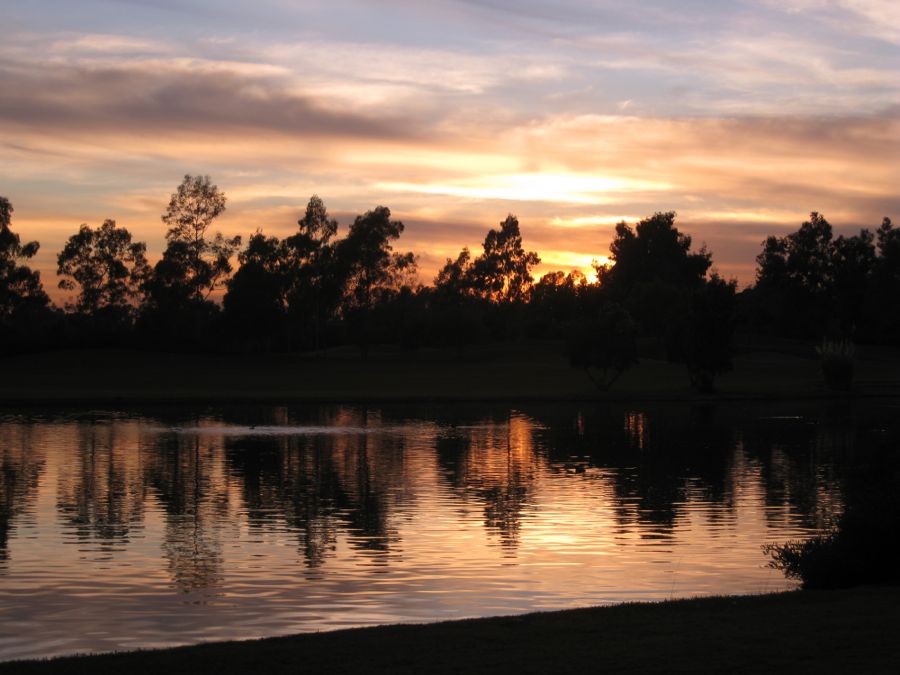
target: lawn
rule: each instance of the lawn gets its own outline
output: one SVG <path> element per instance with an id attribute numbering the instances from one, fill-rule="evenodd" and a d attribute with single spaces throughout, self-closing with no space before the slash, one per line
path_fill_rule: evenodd
<path id="1" fill-rule="evenodd" d="M 0 383 L 0 402 L 11 404 L 190 401 L 211 402 L 230 400 L 277 401 L 490 401 L 624 399 L 684 400 L 699 397 L 690 388 L 685 366 L 645 357 L 638 366 L 625 373 L 607 393 L 596 390 L 582 371 L 569 367 L 556 343 L 523 343 L 475 348 L 463 356 L 434 350 L 407 352 L 386 349 L 375 351 L 370 359 L 362 362 L 353 348 L 337 349 L 323 355 L 289 354 L 194 355 L 120 350 L 61 351 L 8 357 L 2 361 L 5 376 Z M 817 360 L 783 353 L 755 352 L 737 356 L 734 370 L 720 378 L 716 398 L 802 398 L 834 395 L 824 387 Z M 858 361 L 855 394 L 888 396 L 900 393 L 900 356 L 876 353 Z"/>
<path id="2" fill-rule="evenodd" d="M 558 673 L 900 673 L 900 588 L 863 588 L 844 591 L 816 592 L 806 591 L 757 596 L 711 598 L 650 604 L 637 604 L 423 625 L 388 626 L 251 641 L 214 644 L 166 650 L 0 664 L 0 674 L 88 673 L 92 675 L 159 673 L 165 674 L 300 673 L 307 675 L 326 673 L 442 674 L 447 673 L 535 674 Z"/>

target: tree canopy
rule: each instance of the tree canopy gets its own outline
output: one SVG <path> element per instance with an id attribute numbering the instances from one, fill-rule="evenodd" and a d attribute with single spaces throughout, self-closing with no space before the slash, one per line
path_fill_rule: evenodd
<path id="1" fill-rule="evenodd" d="M 345 297 L 349 308 L 367 311 L 385 294 L 399 289 L 406 277 L 415 271 L 416 264 L 414 253 L 395 253 L 391 243 L 399 238 L 405 227 L 402 222 L 391 220 L 391 212 L 387 207 L 379 206 L 354 219 L 346 238 L 339 243 L 338 254 L 342 266 L 346 273 Z"/>
<path id="2" fill-rule="evenodd" d="M 527 294 L 534 280 L 531 274 L 532 268 L 541 262 L 537 252 L 523 250 L 518 218 L 511 214 L 500 224 L 500 229 L 490 229 L 483 242 L 483 253 L 474 260 L 471 269 L 472 286 L 476 293 L 491 301 L 500 303 L 521 302 L 527 299 Z"/>
<path id="3" fill-rule="evenodd" d="M 138 296 L 141 286 L 146 282 L 149 269 L 146 259 L 146 245 L 142 242 L 133 242 L 131 233 L 126 228 L 116 228 L 116 221 L 107 219 L 100 227 L 93 229 L 85 224 L 80 227 L 78 232 L 70 237 L 57 258 L 57 274 L 63 277 L 58 284 L 61 289 L 70 290 L 79 289 L 75 305 L 78 311 L 93 315 L 102 309 L 114 309 L 129 312 Z"/>
<path id="4" fill-rule="evenodd" d="M 858 329 L 867 330 L 865 314 L 873 314 L 873 307 L 867 307 L 873 297 L 879 295 L 878 284 L 873 283 L 881 263 L 876 251 L 875 236 L 864 228 L 856 235 L 834 237 L 831 224 L 819 212 L 813 212 L 798 230 L 783 236 L 770 236 L 763 242 L 763 250 L 757 257 L 757 282 L 755 290 L 769 322 L 780 327 L 786 335 L 812 337 L 828 333 L 852 334 Z M 879 247 L 882 251 L 881 242 L 885 242 L 885 248 L 891 248 L 887 241 L 893 237 L 888 219 L 879 232 Z"/>
<path id="5" fill-rule="evenodd" d="M 29 307 L 42 308 L 48 305 L 49 299 L 42 287 L 39 273 L 21 262 L 33 258 L 39 250 L 39 243 L 35 241 L 22 244 L 19 235 L 12 231 L 11 222 L 14 209 L 10 201 L 5 197 L 0 197 L 0 317 L 6 317 Z"/>
<path id="6" fill-rule="evenodd" d="M 38 251 L 38 242 L 23 243 L 11 227 L 13 208 L 8 199 L 0 198 L 0 315 L 6 344 L 37 344 L 36 331 L 45 330 L 45 344 L 64 339 L 80 344 L 126 342 L 185 349 L 312 349 L 357 342 L 365 354 L 370 344 L 455 346 L 460 355 L 466 345 L 485 340 L 512 341 L 526 337 L 570 342 L 572 361 L 606 381 L 629 364 L 639 345 L 642 355 L 686 362 L 694 387 L 710 389 L 716 376 L 730 368 L 735 327 L 746 333 L 769 333 L 790 338 L 874 341 L 900 345 L 900 233 L 886 217 L 877 230 L 837 235 L 825 217 L 815 211 L 795 232 L 767 237 L 757 258 L 756 284 L 738 294 L 735 281 L 725 281 L 712 268 L 712 254 L 676 227 L 675 212 L 657 212 L 631 226 L 620 221 L 609 248 L 610 264 L 596 265 L 597 283 L 577 271 L 550 271 L 535 281 L 539 255 L 524 246 L 518 219 L 512 214 L 487 232 L 477 255 L 465 246 L 439 268 L 430 287 L 418 284 L 416 255 L 394 249 L 406 227 L 383 205 L 355 217 L 344 234 L 320 197 L 314 194 L 298 215 L 296 229 L 280 239 L 257 228 L 241 249 L 241 237 L 225 237 L 213 227 L 225 209 L 226 195 L 206 176 L 186 176 L 173 192 L 160 220 L 165 224 L 165 249 L 151 269 L 144 245 L 110 219 L 95 229 L 83 224 L 56 256 L 60 288 L 75 292 L 65 312 L 52 311 L 38 274 L 28 263 Z"/>
<path id="7" fill-rule="evenodd" d="M 392 243 L 398 239 L 405 228 L 403 222 L 391 220 L 391 212 L 387 207 L 380 206 L 355 218 L 349 229 L 348 235 L 337 244 L 336 261 L 343 281 L 344 295 L 342 306 L 345 316 L 354 326 L 354 333 L 364 355 L 367 354 L 370 335 L 370 317 L 377 304 L 386 302 L 393 295 L 399 293 L 404 285 L 409 286 L 416 269 L 416 261 L 413 252 L 398 253 L 393 251 Z"/>
<path id="8" fill-rule="evenodd" d="M 290 280 L 287 257 L 284 244 L 275 237 L 268 237 L 258 230 L 248 241 L 247 246 L 238 256 L 240 265 L 237 271 L 227 282 L 228 291 L 224 297 L 223 304 L 231 329 L 245 338 L 254 338 L 263 342 L 270 340 L 284 322 L 286 311 L 286 296 Z"/>
<path id="9" fill-rule="evenodd" d="M 212 223 L 225 209 L 226 197 L 211 180 L 209 176 L 197 176 L 185 175 L 182 182 L 171 196 L 166 212 L 161 217 L 162 221 L 169 226 L 166 236 L 166 240 L 171 240 L 199 243 L 203 241 L 207 230 Z"/>
<path id="10" fill-rule="evenodd" d="M 711 266 L 711 254 L 703 247 L 697 252 L 691 252 L 692 238 L 680 232 L 675 226 L 676 212 L 670 211 L 657 213 L 638 222 L 634 230 L 623 221 L 616 225 L 614 239 L 610 245 L 610 257 L 611 265 L 598 267 L 601 284 L 620 297 L 626 297 L 639 285 L 651 283 L 661 283 L 676 287 L 697 287 Z"/>
<path id="11" fill-rule="evenodd" d="M 638 222 L 634 230 L 623 221 L 616 225 L 615 236 L 610 245 L 610 264 L 595 267 L 602 290 L 610 299 L 621 304 L 635 319 L 645 334 L 666 338 L 668 355 L 672 357 L 678 352 L 676 335 L 687 311 L 690 294 L 701 285 L 711 265 L 712 255 L 703 247 L 697 252 L 691 252 L 692 238 L 675 228 L 675 211 L 657 213 Z"/>
<path id="12" fill-rule="evenodd" d="M 207 176 L 186 176 L 171 197 L 167 209 L 160 219 L 170 227 L 166 234 L 167 248 L 163 255 L 160 271 L 165 280 L 162 286 L 172 291 L 177 286 L 181 286 L 180 295 L 192 301 L 204 300 L 216 289 L 221 286 L 232 270 L 231 260 L 241 243 L 241 236 L 227 238 L 217 232 L 210 238 L 207 233 L 212 223 L 225 209 L 226 197 Z M 151 283 L 149 295 L 153 296 L 156 289 Z"/>

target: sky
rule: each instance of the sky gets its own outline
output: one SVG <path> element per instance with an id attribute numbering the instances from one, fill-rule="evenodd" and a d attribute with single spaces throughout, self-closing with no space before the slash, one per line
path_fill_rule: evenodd
<path id="1" fill-rule="evenodd" d="M 894 0 L 631 0 L 330 0 L 326 2 L 207 0 L 1 0 L 5 28 L 0 50 L 0 193 L 14 203 L 13 230 L 42 244 L 35 262 L 49 291 L 56 286 L 55 255 L 83 222 L 95 227 L 110 217 L 147 243 L 151 260 L 162 254 L 165 228 L 159 218 L 184 174 L 208 174 L 229 199 L 216 227 L 227 234 L 290 235 L 311 194 L 319 194 L 345 230 L 355 215 L 385 204 L 407 227 L 395 248 L 418 253 L 421 282 L 430 283 L 439 265 L 467 245 L 477 253 L 486 232 L 512 213 L 518 216 L 526 247 L 541 254 L 539 271 L 583 269 L 607 254 L 615 224 L 674 209 L 678 227 L 711 250 L 717 271 L 746 285 L 754 280 L 755 258 L 766 235 L 794 231 L 813 210 L 823 213 L 840 233 L 878 227 L 883 216 L 900 217 L 900 4 Z"/>

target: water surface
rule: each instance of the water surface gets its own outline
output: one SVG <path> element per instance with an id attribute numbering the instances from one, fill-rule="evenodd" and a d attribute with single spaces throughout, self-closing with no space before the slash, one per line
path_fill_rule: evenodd
<path id="1" fill-rule="evenodd" d="M 761 544 L 809 535 L 828 525 L 842 507 L 842 476 L 860 446 L 881 432 L 896 411 L 782 404 L 774 406 L 630 406 L 255 407 L 73 411 L 7 414 L 0 422 L 0 658 L 6 659 L 266 636 L 391 622 L 424 621 L 709 594 L 766 592 L 792 586 L 767 565 Z"/>

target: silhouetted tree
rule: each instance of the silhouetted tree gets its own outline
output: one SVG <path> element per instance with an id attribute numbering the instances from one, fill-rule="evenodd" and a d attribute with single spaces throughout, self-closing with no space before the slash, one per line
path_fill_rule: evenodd
<path id="1" fill-rule="evenodd" d="M 736 280 L 726 281 L 715 273 L 692 292 L 688 313 L 683 317 L 682 340 L 683 358 L 687 365 L 692 386 L 702 392 L 713 392 L 716 375 L 732 370 Z"/>
<path id="2" fill-rule="evenodd" d="M 548 272 L 532 287 L 529 307 L 531 332 L 544 337 L 562 337 L 566 326 L 589 312 L 587 305 L 588 301 L 589 285 L 584 274 L 575 269 L 567 274 L 561 271 Z"/>
<path id="3" fill-rule="evenodd" d="M 281 330 L 286 314 L 286 294 L 289 281 L 286 265 L 287 258 L 284 244 L 274 237 L 267 237 L 258 230 L 249 240 L 246 247 L 239 255 L 240 268 L 227 283 L 228 291 L 224 297 L 225 316 L 233 333 L 252 345 L 261 346 L 271 346 L 272 339 Z"/>
<path id="4" fill-rule="evenodd" d="M 779 262 L 774 269 L 782 276 L 813 294 L 826 292 L 830 285 L 834 269 L 831 246 L 833 233 L 830 223 L 817 212 L 811 212 L 809 220 L 803 223 L 798 231 L 781 238 L 769 237 L 765 243 L 759 270 L 759 281 L 764 284 L 770 277 L 769 268 L 765 263 Z"/>
<path id="5" fill-rule="evenodd" d="M 491 229 L 486 236 L 483 245 L 483 253 L 472 263 L 471 274 L 473 287 L 478 294 L 495 303 L 521 302 L 527 300 L 527 295 L 533 281 L 530 270 L 541 261 L 536 252 L 524 250 L 518 220 L 514 215 L 510 214 L 500 225 L 500 230 Z"/>
<path id="6" fill-rule="evenodd" d="M 165 214 L 160 217 L 169 227 L 166 236 L 167 244 L 181 246 L 181 251 L 173 259 L 183 260 L 185 264 L 183 271 L 185 283 L 194 299 L 204 299 L 223 282 L 232 269 L 230 261 L 241 242 L 241 236 L 226 238 L 220 233 L 215 233 L 211 240 L 207 238 L 207 232 L 214 219 L 225 210 L 226 197 L 210 180 L 209 176 L 186 176 L 171 197 Z"/>
<path id="7" fill-rule="evenodd" d="M 59 288 L 67 290 L 79 290 L 74 306 L 79 312 L 89 315 L 95 315 L 104 311 L 127 317 L 131 313 L 135 299 L 149 272 L 145 255 L 146 245 L 141 242 L 132 242 L 132 235 L 126 228 L 117 228 L 115 221 L 107 219 L 98 229 L 92 229 L 84 223 L 78 232 L 69 238 L 63 250 L 57 257 L 57 274 L 64 277 L 59 282 Z"/>
<path id="8" fill-rule="evenodd" d="M 763 244 L 763 250 L 757 257 L 757 283 L 753 293 L 764 314 L 762 320 L 784 334 L 797 337 L 819 337 L 825 333 L 852 336 L 863 319 L 876 265 L 876 254 L 873 235 L 866 229 L 855 236 L 834 238 L 831 224 L 819 213 L 813 211 L 797 231 L 782 237 L 769 236 Z"/>
<path id="9" fill-rule="evenodd" d="M 315 348 L 323 346 L 323 327 L 334 314 L 341 299 L 343 280 L 337 264 L 336 249 L 332 242 L 338 228 L 337 220 L 329 216 L 324 201 L 314 194 L 308 202 L 304 215 L 298 222 L 298 231 L 284 241 L 287 258 L 286 262 L 288 279 L 287 301 L 292 322 L 300 327 L 301 331 L 310 336 L 306 342 Z"/>
<path id="10" fill-rule="evenodd" d="M 13 353 L 25 350 L 31 351 L 56 344 L 60 334 L 59 317 L 52 311 L 49 299 L 42 286 L 39 272 L 22 263 L 33 258 L 40 246 L 36 241 L 22 244 L 19 235 L 10 229 L 13 208 L 8 199 L 0 196 L 0 353 Z"/>
<path id="11" fill-rule="evenodd" d="M 691 292 L 701 285 L 711 264 L 711 255 L 703 246 L 697 253 L 691 252 L 692 239 L 675 228 L 675 212 L 659 212 L 640 221 L 633 231 L 624 221 L 616 225 L 616 235 L 610 246 L 610 264 L 596 267 L 603 294 L 610 300 L 620 303 L 634 318 L 645 334 L 665 338 L 669 358 L 674 358 L 679 349 L 677 335 L 681 319 L 687 310 Z"/>
<path id="12" fill-rule="evenodd" d="M 483 252 L 472 263 L 469 272 L 470 283 L 474 295 L 481 300 L 485 311 L 484 318 L 492 336 L 496 339 L 518 338 L 522 335 L 525 325 L 526 306 L 533 281 L 531 269 L 541 261 L 536 252 L 524 251 L 518 220 L 511 213 L 500 225 L 500 229 L 493 229 L 488 232 L 483 243 Z"/>
<path id="13" fill-rule="evenodd" d="M 209 300 L 210 294 L 223 283 L 232 270 L 230 261 L 241 241 L 239 236 L 226 238 L 217 232 L 210 240 L 206 235 L 212 221 L 225 210 L 225 196 L 207 177 L 186 175 L 171 198 L 165 214 L 161 218 L 169 227 L 166 234 L 167 246 L 161 259 L 155 266 L 145 285 L 146 302 L 142 315 L 142 332 L 161 333 L 163 337 L 200 341 L 219 311 L 218 306 Z"/>
<path id="14" fill-rule="evenodd" d="M 893 272 L 900 276 L 900 229 L 894 228 L 891 219 L 885 216 L 877 232 L 877 244 L 880 257 L 883 262 L 887 263 Z"/>
<path id="15" fill-rule="evenodd" d="M 297 259 L 304 262 L 314 258 L 331 240 L 336 234 L 338 227 L 337 220 L 329 216 L 323 200 L 317 195 L 313 195 L 308 203 L 303 217 L 297 221 L 298 231 L 286 240 L 291 250 Z"/>
<path id="16" fill-rule="evenodd" d="M 460 298 L 472 295 L 473 291 L 472 264 L 470 250 L 465 246 L 459 254 L 456 259 L 447 258 L 445 263 L 436 276 L 434 282 L 435 293 L 449 301 L 454 301 Z"/>
<path id="17" fill-rule="evenodd" d="M 867 310 L 874 339 L 896 345 L 900 343 L 900 229 L 894 227 L 890 218 L 885 217 L 876 234 L 878 255 L 873 268 L 871 291 L 867 297 Z"/>
<path id="18" fill-rule="evenodd" d="M 567 343 L 567 353 L 571 366 L 583 369 L 591 381 L 600 389 L 607 389 L 629 368 L 637 363 L 638 359 L 636 342 L 637 329 L 628 312 L 618 305 L 610 303 L 594 317 L 582 320 L 570 325 Z M 600 371 L 596 376 L 593 371 Z"/>
<path id="19" fill-rule="evenodd" d="M 610 247 L 612 265 L 597 267 L 600 283 L 620 297 L 626 297 L 637 287 L 648 282 L 660 282 L 671 286 L 691 288 L 698 286 L 704 278 L 711 264 L 711 255 L 704 247 L 697 253 L 691 252 L 692 238 L 680 232 L 675 226 L 675 212 L 659 212 L 640 221 L 634 231 L 623 221 L 616 225 L 616 235 Z"/>
<path id="20" fill-rule="evenodd" d="M 394 253 L 390 242 L 398 239 L 404 228 L 403 222 L 390 220 L 390 211 L 387 207 L 379 206 L 357 218 L 350 227 L 347 237 L 339 242 L 337 255 L 346 280 L 343 310 L 352 324 L 363 355 L 367 355 L 370 336 L 369 316 L 376 304 L 385 300 L 387 296 L 398 291 L 416 270 L 414 253 Z"/>
<path id="21" fill-rule="evenodd" d="M 870 231 L 864 229 L 856 236 L 839 236 L 832 244 L 832 299 L 834 315 L 835 329 L 845 336 L 853 336 L 864 319 L 867 297 L 871 288 L 873 275 L 876 263 L 876 251 L 874 243 L 874 237 Z"/>
<path id="22" fill-rule="evenodd" d="M 172 240 L 193 242 L 199 246 L 204 243 L 206 231 L 214 220 L 225 210 L 226 198 L 216 185 L 212 184 L 209 176 L 197 176 L 185 175 L 182 182 L 171 196 L 166 212 L 160 219 L 169 226 L 166 236 L 167 240 Z"/>
<path id="23" fill-rule="evenodd" d="M 10 230 L 13 207 L 8 198 L 0 197 L 0 318 L 7 319 L 18 313 L 30 310 L 47 308 L 49 300 L 41 285 L 40 274 L 20 262 L 33 258 L 39 248 L 39 243 L 35 241 L 22 244 L 19 235 Z"/>
<path id="24" fill-rule="evenodd" d="M 436 275 L 429 300 L 429 306 L 431 313 L 431 324 L 438 343 L 447 344 L 453 347 L 461 354 L 466 345 L 478 340 L 485 334 L 483 319 L 483 300 L 475 294 L 471 255 L 468 248 L 463 248 L 456 259 L 447 258 L 445 264 Z"/>

